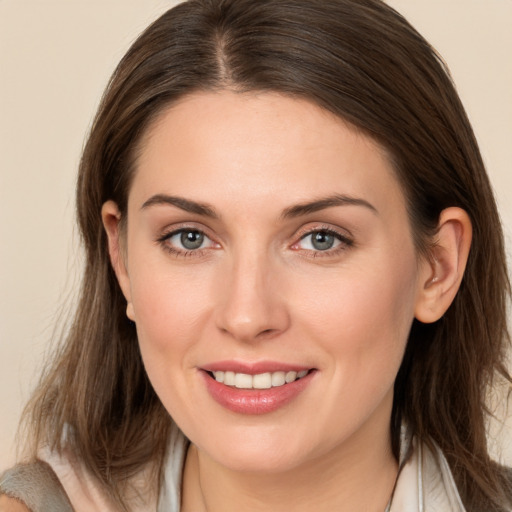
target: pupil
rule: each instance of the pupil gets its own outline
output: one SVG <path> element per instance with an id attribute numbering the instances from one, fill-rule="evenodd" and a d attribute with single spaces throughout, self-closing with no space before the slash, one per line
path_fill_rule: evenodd
<path id="1" fill-rule="evenodd" d="M 180 238 L 182 244 L 185 248 L 190 250 L 197 249 L 201 246 L 204 240 L 204 234 L 194 231 L 188 231 L 182 233 Z"/>
<path id="2" fill-rule="evenodd" d="M 334 236 L 326 232 L 318 232 L 313 235 L 312 240 L 312 244 L 315 249 L 320 250 L 327 250 L 333 247 L 334 241 Z"/>

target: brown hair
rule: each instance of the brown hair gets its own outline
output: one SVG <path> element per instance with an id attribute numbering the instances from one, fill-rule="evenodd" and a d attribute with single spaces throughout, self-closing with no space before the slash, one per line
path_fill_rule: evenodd
<path id="1" fill-rule="evenodd" d="M 124 507 L 124 482 L 142 468 L 151 464 L 155 471 L 152 482 L 157 489 L 172 422 L 149 383 L 139 353 L 135 329 L 125 316 L 125 302 L 110 264 L 100 212 L 103 203 L 112 198 L 124 214 L 140 137 L 164 107 L 197 90 L 274 91 L 310 100 L 360 128 L 389 151 L 406 197 L 418 251 L 427 254 L 442 209 L 455 205 L 468 211 L 473 227 L 473 242 L 465 275 L 455 301 L 441 320 L 429 325 L 414 322 L 402 366 L 396 379 L 392 424 L 393 450 L 398 451 L 399 424 L 405 420 L 423 442 L 435 442 L 446 455 L 467 510 L 504 510 L 512 496 L 505 471 L 489 459 L 486 441 L 486 395 L 497 374 L 509 378 L 503 362 L 509 339 L 505 318 L 509 287 L 500 222 L 493 195 L 470 124 L 443 63 L 432 48 L 398 13 L 378 0 L 190 0 L 168 11 L 143 33 L 120 62 L 105 93 L 83 153 L 78 180 L 77 197 L 78 220 L 86 252 L 86 266 L 77 313 L 66 340 L 35 393 L 28 410 L 36 446 L 45 443 L 58 450 L 67 424 L 67 443 L 120 506 Z"/>

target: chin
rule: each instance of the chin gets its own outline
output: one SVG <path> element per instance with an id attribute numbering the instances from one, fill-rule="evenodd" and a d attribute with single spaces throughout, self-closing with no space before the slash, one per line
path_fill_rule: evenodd
<path id="1" fill-rule="evenodd" d="M 216 439 L 215 444 L 207 442 L 203 444 L 197 444 L 199 449 L 218 464 L 232 471 L 240 472 L 269 474 L 276 473 L 285 473 L 302 465 L 315 457 L 318 448 L 308 446 L 308 432 L 303 432 L 307 437 L 290 435 L 290 427 L 283 432 L 278 429 L 253 429 L 239 429 L 236 433 L 230 432 L 227 436 L 212 435 L 211 439 Z"/>
<path id="2" fill-rule="evenodd" d="M 261 448 L 253 450 L 242 449 L 242 450 L 233 449 L 228 453 L 214 454 L 217 463 L 232 471 L 243 473 L 267 474 L 280 473 L 285 473 L 298 467 L 304 460 L 304 453 L 292 454 L 285 452 L 276 453 L 275 451 L 266 450 Z"/>

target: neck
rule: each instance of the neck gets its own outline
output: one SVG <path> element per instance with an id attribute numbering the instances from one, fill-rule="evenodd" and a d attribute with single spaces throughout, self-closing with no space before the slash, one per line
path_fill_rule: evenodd
<path id="1" fill-rule="evenodd" d="M 187 512 L 254 512 L 265 511 L 282 512 L 292 510 L 298 512 L 314 510 L 318 512 L 351 512 L 355 510 L 367 512 L 383 512 L 390 498 L 396 479 L 398 465 L 392 454 L 389 427 L 382 432 L 369 438 L 360 431 L 353 439 L 322 456 L 280 473 L 262 473 L 234 471 L 219 464 L 193 445 L 189 448 L 184 473 L 182 511 Z"/>

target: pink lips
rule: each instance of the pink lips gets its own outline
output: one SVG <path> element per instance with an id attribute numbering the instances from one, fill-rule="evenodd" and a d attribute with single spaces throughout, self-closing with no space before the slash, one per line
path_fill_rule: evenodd
<path id="1" fill-rule="evenodd" d="M 201 368 L 200 372 L 210 395 L 220 405 L 233 412 L 241 414 L 255 415 L 273 412 L 287 404 L 295 398 L 311 383 L 316 371 L 311 371 L 304 377 L 284 385 L 267 389 L 240 389 L 217 382 L 208 372 L 221 371 L 230 371 L 252 375 L 269 372 L 284 371 L 296 371 L 311 370 L 311 368 L 274 362 L 260 362 L 252 364 L 241 363 L 233 361 L 224 361 L 207 365 Z"/>

